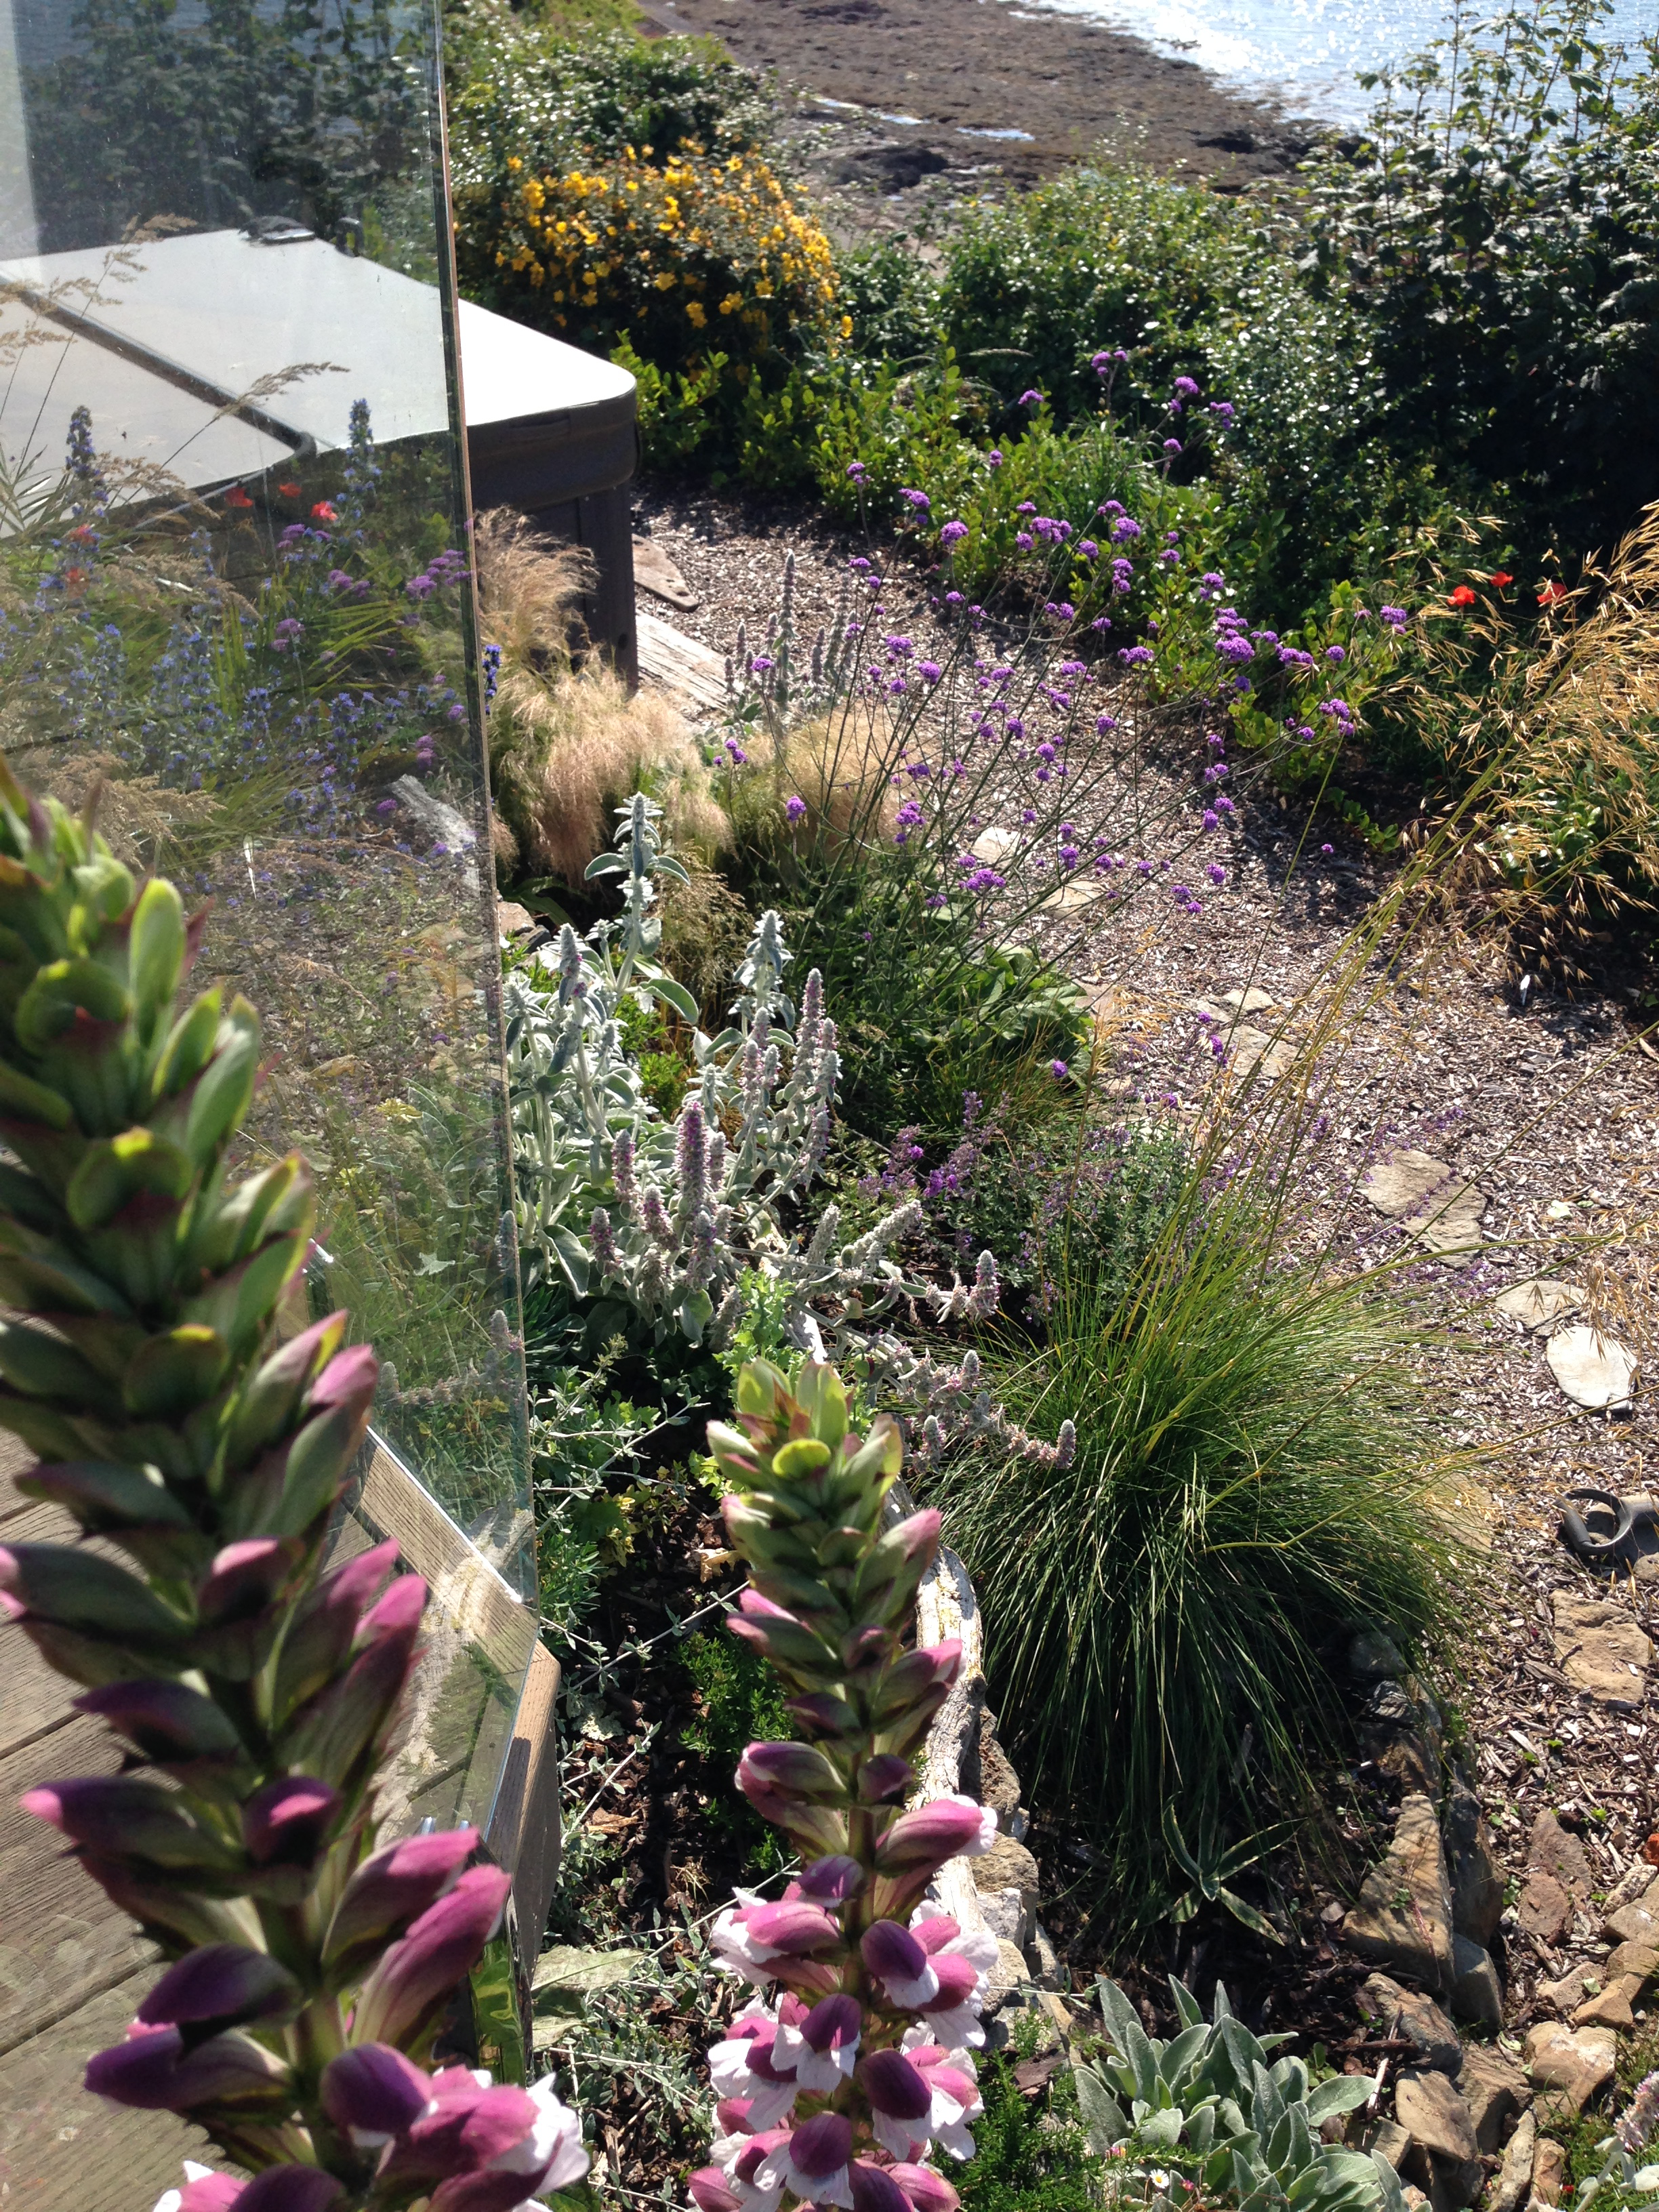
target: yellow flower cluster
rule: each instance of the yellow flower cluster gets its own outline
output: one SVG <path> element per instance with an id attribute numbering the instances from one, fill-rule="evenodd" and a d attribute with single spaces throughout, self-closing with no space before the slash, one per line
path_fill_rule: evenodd
<path id="1" fill-rule="evenodd" d="M 795 210 L 772 168 L 757 155 L 713 156 L 692 144 L 657 163 L 649 147 L 625 149 L 622 156 L 560 175 L 526 175 L 514 160 L 496 260 L 499 270 L 537 292 L 538 313 L 554 328 L 573 332 L 602 324 L 662 363 L 695 362 L 710 343 L 733 360 L 752 358 L 809 330 L 834 343 L 845 320 L 833 316 L 836 290 L 831 250 L 824 234 Z"/>

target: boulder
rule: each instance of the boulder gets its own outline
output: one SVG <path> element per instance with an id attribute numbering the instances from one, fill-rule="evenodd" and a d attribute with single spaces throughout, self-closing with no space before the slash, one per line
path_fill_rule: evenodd
<path id="1" fill-rule="evenodd" d="M 1489 1953 L 1481 1946 L 1455 1932 L 1453 1940 L 1454 1981 L 1449 1996 L 1453 2016 L 1497 2029 L 1503 2025 L 1503 1996 L 1496 1969 Z"/>
<path id="2" fill-rule="evenodd" d="M 1635 1710 L 1644 1700 L 1646 1672 L 1653 1650 L 1649 1638 L 1628 1612 L 1618 1605 L 1557 1591 L 1553 1598 L 1556 1662 L 1574 1687 L 1586 1692 L 1597 1702 L 1620 1710 Z"/>
<path id="3" fill-rule="evenodd" d="M 1488 2156 L 1499 2150 L 1511 2125 L 1533 2103 L 1533 2093 L 1522 2070 L 1495 2045 L 1472 2043 L 1464 2049 L 1462 2069 L 1456 2083 L 1473 2118 L 1479 2148 Z"/>
<path id="4" fill-rule="evenodd" d="M 1029 1943 L 1035 1922 L 1035 1911 L 1018 1888 L 1008 1887 L 993 1891 L 980 1890 L 979 1903 L 986 1926 L 999 1941 L 1012 1943 L 1024 1950 Z"/>
<path id="5" fill-rule="evenodd" d="M 1635 1979 L 1639 1987 L 1659 1974 L 1659 1945 L 1644 1941 L 1620 1941 L 1605 1962 L 1602 1972 L 1609 1981 Z"/>
<path id="6" fill-rule="evenodd" d="M 1359 2009 L 1382 2035 L 1407 2039 L 1416 2047 L 1414 2063 L 1455 2075 L 1462 2064 L 1462 2049 L 1453 2023 L 1429 1996 L 1406 1989 L 1386 1975 L 1374 1972 L 1363 1984 L 1358 1999 Z"/>
<path id="7" fill-rule="evenodd" d="M 1530 2201 L 1535 2205 L 1559 2205 L 1567 2172 L 1567 2154 L 1564 2146 L 1553 2139 L 1545 2138 L 1537 2142 L 1534 2154 Z"/>
<path id="8" fill-rule="evenodd" d="M 1536 2146 L 1536 2121 L 1530 2110 L 1523 2112 L 1504 2151 L 1503 2160 L 1486 2212 L 1519 2212 L 1530 2198 Z"/>
<path id="9" fill-rule="evenodd" d="M 982 1724 L 978 1750 L 979 1788 L 970 1792 L 982 1804 L 996 1811 L 1004 1830 L 1019 1809 L 1021 1793 L 1020 1779 L 1001 1746 L 988 1713 Z"/>
<path id="10" fill-rule="evenodd" d="M 1392 1968 L 1434 1990 L 1448 1990 L 1453 1979 L 1450 1890 L 1436 1808 L 1428 1796 L 1417 1792 L 1402 1800 L 1393 1841 L 1384 1859 L 1370 1869 L 1344 1923 L 1343 1937 L 1361 1957 L 1385 1969 Z"/>
<path id="11" fill-rule="evenodd" d="M 1524 2049 L 1527 2073 L 1535 2090 L 1553 2106 L 1576 2115 L 1613 2079 L 1617 2049 L 1615 2033 L 1605 2027 L 1567 2027 L 1556 2023 L 1541 2023 L 1528 2032 Z"/>
<path id="12" fill-rule="evenodd" d="M 1504 1886 L 1492 1848 L 1492 1836 L 1474 1792 L 1460 1782 L 1454 1782 L 1442 1824 L 1453 1898 L 1453 1923 L 1455 1932 L 1490 1950 L 1504 1910 Z"/>
<path id="13" fill-rule="evenodd" d="M 1352 1640 L 1347 1655 L 1347 1669 L 1357 1680 L 1370 1684 L 1397 1679 L 1405 1672 L 1405 1662 L 1393 1641 L 1380 1630 L 1367 1629 L 1358 1632 Z"/>
<path id="14" fill-rule="evenodd" d="M 1395 2085 L 1395 2118 L 1428 2163 L 1431 2201 L 1438 2207 L 1459 2207 L 1471 2203 L 1485 2174 L 1470 2110 L 1448 2077 L 1437 2070 L 1403 2075 Z"/>

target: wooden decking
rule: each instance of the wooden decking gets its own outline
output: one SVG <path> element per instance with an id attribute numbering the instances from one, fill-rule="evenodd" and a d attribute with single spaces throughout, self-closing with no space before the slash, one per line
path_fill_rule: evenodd
<path id="1" fill-rule="evenodd" d="M 199 2132 L 172 2115 L 118 2109 L 84 2092 L 81 2079 L 88 2057 L 121 2036 L 155 1975 L 155 1954 L 41 1824 L 18 1808 L 19 1793 L 56 1778 L 113 1771 L 118 1758 L 107 1729 L 70 1711 L 69 1686 L 48 1670 L 21 1630 L 0 1624 L 0 2212 L 149 2212 L 162 2191 L 179 2184 L 184 2157 L 212 2158 Z M 536 1647 L 488 1840 L 500 1863 L 514 1868 L 521 1940 L 533 1956 L 557 1871 L 556 1662 Z M 20 1502 L 10 1479 L 29 1459 L 10 1437 L 0 1433 L 0 1542 L 72 1539 L 75 1527 L 56 1509 Z"/>

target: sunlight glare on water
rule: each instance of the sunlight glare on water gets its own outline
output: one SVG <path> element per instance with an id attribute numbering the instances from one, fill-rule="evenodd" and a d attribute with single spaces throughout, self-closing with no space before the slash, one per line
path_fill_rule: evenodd
<path id="1" fill-rule="evenodd" d="M 1348 124 L 1363 119 L 1370 101 L 1354 81 L 1357 72 L 1400 64 L 1445 28 L 1443 0 L 1024 0 L 1062 13 L 1096 17 L 1204 67 L 1241 89 L 1279 100 L 1287 112 Z M 1633 46 L 1641 36 L 1659 31 L 1659 0 L 1617 0 L 1601 35 Z"/>

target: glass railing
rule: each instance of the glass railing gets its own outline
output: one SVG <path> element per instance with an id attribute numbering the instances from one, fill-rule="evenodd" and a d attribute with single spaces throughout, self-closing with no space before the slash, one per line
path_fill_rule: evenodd
<path id="1" fill-rule="evenodd" d="M 266 1065 L 248 1164 L 301 1146 L 318 1171 L 321 1218 L 307 1288 L 313 1313 L 343 1305 L 386 1363 L 369 1455 L 342 1545 L 390 1532 L 434 1588 L 430 1647 L 398 1788 L 396 1824 L 489 1819 L 536 1629 L 516 1264 L 513 1243 L 480 677 L 468 566 L 432 8 L 355 0 L 0 0 L 0 744 L 24 777 L 97 814 L 121 857 L 170 873 L 209 914 L 198 970 L 246 994 L 263 1016 Z"/>

